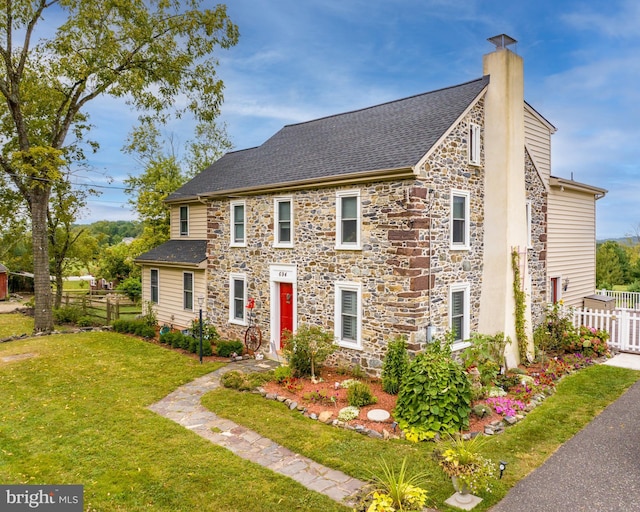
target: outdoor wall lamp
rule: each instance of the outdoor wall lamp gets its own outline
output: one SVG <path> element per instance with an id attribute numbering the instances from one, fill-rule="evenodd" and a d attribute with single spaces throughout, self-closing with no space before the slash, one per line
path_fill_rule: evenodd
<path id="1" fill-rule="evenodd" d="M 500 461 L 499 464 L 499 478 L 501 479 L 506 468 L 507 464 L 508 463 L 504 461 Z"/>
<path id="2" fill-rule="evenodd" d="M 568 277 L 563 280 L 563 291 L 567 291 L 570 281 L 570 279 Z"/>

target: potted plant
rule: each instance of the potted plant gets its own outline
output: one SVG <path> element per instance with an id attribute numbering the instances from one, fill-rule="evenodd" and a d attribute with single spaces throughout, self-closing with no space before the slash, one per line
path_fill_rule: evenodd
<path id="1" fill-rule="evenodd" d="M 447 475 L 451 477 L 454 488 L 461 496 L 477 492 L 483 489 L 489 491 L 491 480 L 495 478 L 495 465 L 492 461 L 481 454 L 480 449 L 486 439 L 479 435 L 468 440 L 458 437 L 452 437 L 448 440 L 443 442 L 441 449 L 435 452 L 439 465 Z"/>

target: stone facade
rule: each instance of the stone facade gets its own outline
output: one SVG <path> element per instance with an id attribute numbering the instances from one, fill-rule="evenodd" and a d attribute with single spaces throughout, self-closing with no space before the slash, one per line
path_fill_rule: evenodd
<path id="1" fill-rule="evenodd" d="M 547 303 L 547 222 L 548 194 L 540 176 L 536 169 L 529 154 L 525 149 L 525 178 L 527 194 L 527 199 L 531 205 L 531 247 L 527 249 L 529 271 L 531 279 L 531 312 L 533 328 L 540 324 L 544 319 Z"/>
<path id="2" fill-rule="evenodd" d="M 468 164 L 468 144 L 469 122 L 483 126 L 483 102 L 479 102 L 435 150 L 416 179 L 361 184 L 350 187 L 333 187 L 296 191 L 285 195 L 292 200 L 294 215 L 294 248 L 274 248 L 274 199 L 275 195 L 258 195 L 245 197 L 246 247 L 230 247 L 230 202 L 223 200 L 210 202 L 208 209 L 209 264 L 208 275 L 209 314 L 224 336 L 241 339 L 245 327 L 229 323 L 229 276 L 233 273 L 246 276 L 247 296 L 255 298 L 257 319 L 266 337 L 270 331 L 270 264 L 295 265 L 297 274 L 297 324 L 317 324 L 332 332 L 334 328 L 334 303 L 335 283 L 345 281 L 359 283 L 362 288 L 362 350 L 341 348 L 332 361 L 358 364 L 369 373 L 379 373 L 389 340 L 400 334 L 406 335 L 412 350 L 419 350 L 426 340 L 426 325 L 433 324 L 441 334 L 449 329 L 449 288 L 451 284 L 470 283 L 470 330 L 477 329 L 482 272 L 483 208 L 484 182 L 483 167 Z M 336 193 L 358 189 L 360 196 L 362 250 L 336 250 Z M 470 248 L 466 250 L 450 250 L 450 211 L 451 193 L 454 189 L 470 193 Z"/>

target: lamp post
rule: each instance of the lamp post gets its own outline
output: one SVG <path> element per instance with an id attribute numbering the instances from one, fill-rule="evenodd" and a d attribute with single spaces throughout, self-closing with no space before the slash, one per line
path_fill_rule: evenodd
<path id="1" fill-rule="evenodd" d="M 204 301 L 204 297 L 201 295 L 199 295 L 197 300 L 199 305 L 199 356 L 200 364 L 204 363 L 203 362 L 203 321 L 202 308 Z"/>

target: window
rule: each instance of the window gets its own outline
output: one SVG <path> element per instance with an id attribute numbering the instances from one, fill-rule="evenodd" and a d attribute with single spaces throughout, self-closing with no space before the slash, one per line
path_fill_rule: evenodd
<path id="1" fill-rule="evenodd" d="M 462 345 L 470 336 L 469 328 L 470 322 L 470 310 L 469 301 L 470 285 L 467 283 L 460 283 L 451 285 L 449 301 L 450 307 L 450 329 L 454 336 L 454 344 L 452 349 L 456 350 L 464 347 Z"/>
<path id="2" fill-rule="evenodd" d="M 472 123 L 469 126 L 469 146 L 468 150 L 469 158 L 469 163 L 473 165 L 480 165 L 480 126 Z"/>
<path id="3" fill-rule="evenodd" d="M 150 301 L 153 303 L 159 303 L 159 271 L 156 269 L 150 269 Z"/>
<path id="4" fill-rule="evenodd" d="M 180 222 L 179 220 L 180 230 L 180 236 L 188 236 L 189 232 L 189 210 L 188 206 L 180 206 L 179 210 Z"/>
<path id="5" fill-rule="evenodd" d="M 354 348 L 358 349 L 362 348 L 361 339 L 361 285 L 358 283 L 340 282 L 335 284 L 335 317 L 334 321 L 335 329 L 335 335 L 338 345 L 349 348 Z"/>
<path id="6" fill-rule="evenodd" d="M 336 241 L 336 248 L 341 249 L 360 249 L 360 196 L 359 191 L 346 191 L 342 192 L 338 192 L 336 200 L 337 212 Z"/>
<path id="7" fill-rule="evenodd" d="M 243 200 L 242 202 L 231 202 L 230 205 L 231 213 L 230 211 L 231 223 L 231 241 L 230 245 L 233 246 L 242 247 L 246 245 L 245 234 L 245 204 Z"/>
<path id="8" fill-rule="evenodd" d="M 189 272 L 185 272 L 183 275 L 183 307 L 185 310 L 192 311 L 193 309 L 193 273 Z"/>
<path id="9" fill-rule="evenodd" d="M 532 248 L 532 203 L 529 199 L 526 203 L 526 208 L 527 240 L 527 248 Z"/>
<path id="10" fill-rule="evenodd" d="M 229 321 L 232 323 L 244 325 L 246 324 L 245 308 L 246 298 L 246 276 L 243 274 L 231 274 L 229 285 Z"/>
<path id="11" fill-rule="evenodd" d="M 450 230 L 451 234 L 451 249 L 456 250 L 464 250 L 469 249 L 469 211 L 470 193 L 464 191 L 452 190 L 451 195 L 451 202 L 450 206 L 451 210 Z"/>
<path id="12" fill-rule="evenodd" d="M 274 216 L 275 220 L 274 225 L 274 246 L 279 247 L 293 247 L 293 217 L 292 202 L 291 198 L 276 198 L 274 206 Z"/>

